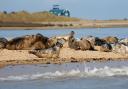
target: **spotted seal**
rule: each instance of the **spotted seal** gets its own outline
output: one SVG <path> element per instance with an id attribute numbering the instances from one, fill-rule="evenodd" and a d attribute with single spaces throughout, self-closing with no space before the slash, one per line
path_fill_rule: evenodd
<path id="1" fill-rule="evenodd" d="M 62 44 L 58 42 L 57 43 L 54 47 L 46 49 L 36 50 L 32 50 L 28 52 L 31 54 L 33 54 L 40 58 L 58 58 L 59 57 L 60 49 L 62 48 Z"/>
<path id="2" fill-rule="evenodd" d="M 125 39 L 120 39 L 119 43 L 121 43 L 127 46 L 128 46 L 128 38 L 123 38 Z"/>
<path id="3" fill-rule="evenodd" d="M 118 53 L 123 54 L 123 55 L 128 54 L 128 46 L 125 45 L 121 43 L 115 43 L 117 44 L 112 44 L 112 50 L 114 53 Z"/>

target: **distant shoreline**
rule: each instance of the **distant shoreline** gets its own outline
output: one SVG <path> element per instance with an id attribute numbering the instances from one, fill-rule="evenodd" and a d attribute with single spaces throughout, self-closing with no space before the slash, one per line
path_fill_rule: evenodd
<path id="1" fill-rule="evenodd" d="M 57 16 L 46 11 L 40 12 L 28 13 L 30 12 L 25 11 L 11 12 L 9 13 L 5 11 L 4 12 L 0 12 L 0 29 L 10 29 L 8 30 L 14 29 L 18 30 L 19 29 L 27 30 L 36 29 L 69 29 L 74 28 L 72 29 L 83 28 L 115 28 L 124 27 L 128 27 L 128 20 L 127 18 L 121 19 L 102 20 L 90 20 L 86 19 L 86 20 L 81 19 L 72 17 L 61 16 Z"/>
<path id="2" fill-rule="evenodd" d="M 127 29 L 128 25 L 128 21 L 126 20 L 127 21 L 123 20 L 119 21 L 118 20 L 112 21 L 106 21 L 108 20 L 104 21 L 105 20 L 101 21 L 103 20 L 99 21 L 98 20 L 96 21 L 91 20 L 89 21 L 84 21 L 68 22 L 39 22 L 29 23 L 25 23 L 19 22 L 21 23 L 13 22 L 0 22 L 0 30 L 8 29 L 9 30 L 13 29 L 14 30 L 19 30 L 17 29 L 25 30 L 40 29 L 44 30 L 44 29 L 48 30 L 46 29 L 70 29 L 85 28 L 124 28 L 126 27 Z"/>

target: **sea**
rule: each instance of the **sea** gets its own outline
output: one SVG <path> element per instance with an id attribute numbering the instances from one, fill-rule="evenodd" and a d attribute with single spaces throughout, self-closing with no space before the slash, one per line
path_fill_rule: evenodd
<path id="1" fill-rule="evenodd" d="M 108 61 L 106 62 L 84 62 L 76 63 L 56 64 L 43 64 L 23 65 L 10 65 L 0 69 L 0 89 L 128 89 L 128 61 Z M 53 36 L 64 35 L 70 33 L 71 31 L 75 31 L 75 38 L 79 38 L 90 35 L 98 37 L 115 36 L 121 39 L 122 38 L 128 38 L 128 28 L 85 28 L 87 29 L 81 28 L 83 29 L 69 29 L 45 30 L 38 29 L 28 30 L 4 30 L 0 30 L 0 37 L 5 37 L 10 39 L 16 37 L 22 36 L 30 34 L 35 34 L 40 33 L 45 36 L 51 37 Z"/>

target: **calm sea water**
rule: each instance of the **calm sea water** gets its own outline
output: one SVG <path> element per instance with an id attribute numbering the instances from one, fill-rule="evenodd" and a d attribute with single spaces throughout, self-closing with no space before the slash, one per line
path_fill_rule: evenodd
<path id="1" fill-rule="evenodd" d="M 10 30 L 12 31 L 8 30 L 0 30 L 0 37 L 6 37 L 11 38 L 15 37 L 20 36 L 31 34 L 41 33 L 42 34 L 49 37 L 57 35 L 62 35 L 67 34 L 71 31 L 75 31 L 76 35 L 76 37 L 80 37 L 89 35 L 101 37 L 110 36 L 116 36 L 120 38 L 127 38 L 128 36 L 128 28 L 91 28 L 93 29 L 88 28 L 86 29 L 65 29 L 61 30 L 63 29 L 55 30 Z"/>
<path id="2" fill-rule="evenodd" d="M 38 65 L 26 65 L 10 66 L 0 69 L 0 89 L 128 89 L 128 61 L 117 61 L 113 62 L 112 61 L 108 62 L 102 62 L 82 63 L 67 64 L 59 65 L 55 65 L 53 64 L 47 65 L 42 64 Z M 49 37 L 57 35 L 61 35 L 66 34 L 73 30 L 74 31 L 76 32 L 76 37 L 80 37 L 88 35 L 98 36 L 99 37 L 112 36 L 116 36 L 120 38 L 124 38 L 128 37 L 128 28 L 110 28 L 104 29 L 100 28 L 102 29 L 74 29 L 54 30 L 10 30 L 12 31 L 6 30 L 0 30 L 0 37 L 4 37 L 11 38 L 24 35 L 31 34 L 41 33 L 42 34 Z"/>

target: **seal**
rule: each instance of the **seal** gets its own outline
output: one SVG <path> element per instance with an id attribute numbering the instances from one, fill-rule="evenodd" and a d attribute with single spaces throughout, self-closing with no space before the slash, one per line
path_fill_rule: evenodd
<path id="1" fill-rule="evenodd" d="M 123 38 L 125 39 L 120 39 L 119 43 L 121 43 L 127 46 L 128 46 L 128 38 Z"/>
<path id="2" fill-rule="evenodd" d="M 93 48 L 91 44 L 88 40 L 84 39 L 82 39 L 78 40 L 74 38 L 75 31 L 74 33 L 73 31 L 69 34 L 71 34 L 69 38 L 68 45 L 69 43 L 69 48 L 77 50 L 84 50 L 82 51 L 88 50 L 92 50 Z"/>
<path id="3" fill-rule="evenodd" d="M 91 43 L 92 47 L 96 46 L 100 46 L 104 44 L 105 42 L 105 41 L 97 37 L 92 36 L 88 35 L 90 36 L 82 37 L 81 40 L 85 40 L 84 39 L 89 41 Z"/>
<path id="4" fill-rule="evenodd" d="M 68 41 L 70 39 L 68 38 L 75 34 L 74 30 L 73 32 L 72 30 L 69 34 L 58 36 L 55 37 L 58 39 L 65 39 L 63 40 Z"/>
<path id="5" fill-rule="evenodd" d="M 115 53 L 119 53 L 123 55 L 128 54 L 128 46 L 125 45 L 121 43 L 115 43 L 117 44 L 112 44 L 112 51 Z"/>
<path id="6" fill-rule="evenodd" d="M 43 35 L 38 33 L 39 34 L 33 35 L 24 35 L 26 36 L 17 37 L 9 41 L 8 42 L 6 46 L 7 49 L 12 50 L 23 50 L 38 49 L 44 49 L 48 47 L 48 43 L 47 45 L 48 41 L 49 38 L 44 36 Z"/>
<path id="7" fill-rule="evenodd" d="M 46 49 L 36 50 L 32 50 L 28 52 L 31 54 L 33 54 L 40 58 L 58 58 L 59 57 L 60 49 L 62 48 L 62 44 L 58 42 L 57 43 L 54 47 Z"/>
<path id="8" fill-rule="evenodd" d="M 117 37 L 109 36 L 101 39 L 104 40 L 106 42 L 111 44 L 118 43 L 118 38 Z"/>
<path id="9" fill-rule="evenodd" d="M 2 49 L 6 48 L 6 45 L 8 41 L 6 38 L 0 38 L 0 49 Z"/>
<path id="10" fill-rule="evenodd" d="M 69 48 L 77 50 L 79 49 L 79 44 L 77 40 L 76 40 L 74 36 L 75 32 L 73 31 L 71 31 L 70 36 L 68 42 L 68 44 Z"/>
<path id="11" fill-rule="evenodd" d="M 78 41 L 79 49 L 84 51 L 87 50 L 93 50 L 95 48 L 93 48 L 91 43 L 87 40 L 85 39 L 81 39 L 83 40 Z"/>
<path id="12" fill-rule="evenodd" d="M 110 44 L 106 43 L 100 46 L 94 46 L 94 50 L 104 52 L 111 52 L 112 50 L 112 46 Z"/>

